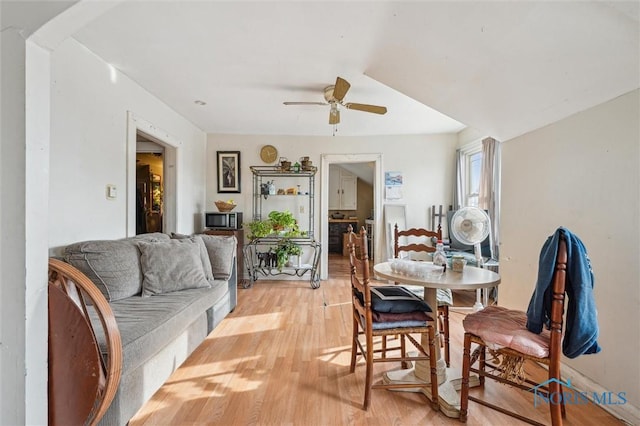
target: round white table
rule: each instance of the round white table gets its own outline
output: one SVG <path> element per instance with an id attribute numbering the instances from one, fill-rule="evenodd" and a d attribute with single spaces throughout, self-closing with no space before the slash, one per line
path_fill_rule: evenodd
<path id="1" fill-rule="evenodd" d="M 437 306 L 436 289 L 469 290 L 474 290 L 483 288 L 494 287 L 500 284 L 500 275 L 490 270 L 466 266 L 462 272 L 453 272 L 448 267 L 446 272 L 438 276 L 434 274 L 424 277 L 411 276 L 393 272 L 389 262 L 385 262 L 374 265 L 374 273 L 377 278 L 389 280 L 394 282 L 425 287 L 424 299 L 435 312 Z M 445 362 L 442 357 L 439 345 L 436 345 L 437 369 L 439 386 L 438 386 L 440 409 L 446 416 L 455 418 L 459 417 L 460 399 L 455 387 L 459 387 L 459 374 L 448 374 Z M 415 362 L 415 367 L 411 369 L 392 371 L 385 374 L 384 380 L 389 383 L 414 383 L 419 382 L 430 383 L 429 361 Z M 430 388 L 419 389 L 431 399 Z M 422 335 L 422 346 L 428 346 L 427 337 Z M 436 334 L 438 334 L 438 321 L 435 321 L 436 327 Z M 457 380 L 456 386 L 451 382 Z"/>

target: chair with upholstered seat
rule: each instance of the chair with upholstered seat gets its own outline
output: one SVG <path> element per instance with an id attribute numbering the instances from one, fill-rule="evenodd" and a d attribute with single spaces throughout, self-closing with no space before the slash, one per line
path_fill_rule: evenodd
<path id="1" fill-rule="evenodd" d="M 429 315 L 431 308 L 420 298 L 401 286 L 395 285 L 386 285 L 374 286 L 370 285 L 370 276 L 366 230 L 362 228 L 359 239 L 349 226 L 349 254 L 351 273 L 353 328 L 350 372 L 354 372 L 358 356 L 364 357 L 366 365 L 365 390 L 363 408 L 367 411 L 371 400 L 371 389 L 376 388 L 394 389 L 417 388 L 431 389 L 431 406 L 437 410 L 439 406 L 438 397 L 438 386 L 436 368 L 435 335 L 433 319 Z M 412 361 L 429 360 L 430 370 L 430 383 L 397 384 L 372 383 L 374 363 L 400 362 L 405 369 Z M 386 345 L 386 336 L 399 336 L 400 347 L 396 345 L 390 346 Z M 407 340 L 418 350 L 417 355 L 409 355 L 406 349 Z M 379 349 L 374 348 L 375 337 L 380 337 L 385 344 Z M 428 344 L 428 352 L 413 335 L 420 335 L 422 342 L 426 340 Z M 356 254 L 356 240 L 360 247 L 360 259 Z"/>
<path id="2" fill-rule="evenodd" d="M 465 330 L 463 355 L 460 421 L 465 422 L 468 416 L 469 399 L 531 424 L 541 424 L 505 408 L 499 401 L 495 403 L 470 395 L 469 382 L 470 373 L 479 374 L 481 387 L 485 385 L 485 377 L 529 392 L 536 398 L 549 404 L 552 425 L 562 425 L 562 419 L 565 415 L 563 385 L 569 385 L 569 382 L 564 383 L 560 374 L 560 364 L 562 352 L 567 356 L 574 357 L 584 353 L 597 353 L 600 349 L 595 340 L 597 336 L 597 324 L 594 301 L 592 297 L 593 277 L 589 261 L 581 241 L 561 227 L 553 237 L 549 238 L 541 251 L 536 291 L 531 300 L 527 313 L 498 306 L 490 306 L 481 311 L 469 315 L 462 321 Z M 534 362 L 548 367 L 548 380 L 538 384 L 525 376 L 524 362 Z M 571 316 L 573 300 L 569 299 L 568 318 L 564 318 L 565 304 L 565 290 L 572 297 L 578 293 L 576 286 L 580 286 L 580 324 L 573 323 L 573 334 Z M 591 326 L 587 333 L 576 333 L 577 328 Z M 486 358 L 487 348 L 494 359 L 491 363 Z M 573 351 L 572 342 L 578 342 L 579 351 Z M 478 345 L 471 354 L 471 343 Z M 491 392 L 483 391 L 484 398 L 490 396 Z M 549 329 L 543 330 L 543 323 L 548 323 Z M 577 271 L 581 271 L 579 276 L 573 276 Z M 572 251 L 567 249 L 571 241 Z M 568 387 L 564 392 L 572 390 Z"/>
<path id="3" fill-rule="evenodd" d="M 412 228 L 400 231 L 395 223 L 394 232 L 394 257 L 399 258 L 401 252 L 416 252 L 431 253 L 435 252 L 435 247 L 431 244 L 426 243 L 432 239 L 442 240 L 442 232 L 440 224 L 435 232 L 421 228 Z M 451 290 L 447 289 L 443 290 L 439 289 L 437 293 L 438 308 L 438 315 L 442 337 L 441 344 L 444 348 L 444 357 L 447 368 L 450 364 L 449 321 L 449 304 L 451 304 L 452 298 Z M 400 245 L 400 237 L 407 237 L 406 244 Z M 425 290 L 421 288 L 422 293 Z"/>

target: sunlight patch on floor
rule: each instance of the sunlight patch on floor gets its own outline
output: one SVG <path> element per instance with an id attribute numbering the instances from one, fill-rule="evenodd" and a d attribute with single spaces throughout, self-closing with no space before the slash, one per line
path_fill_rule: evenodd
<path id="1" fill-rule="evenodd" d="M 341 366 L 346 366 L 350 365 L 351 347 L 350 345 L 348 346 L 343 346 L 331 348 L 327 348 L 324 353 L 319 356 L 318 355 L 318 359 L 324 362 L 333 364 Z"/>
<path id="2" fill-rule="evenodd" d="M 235 317 L 227 316 L 221 326 L 217 327 L 212 334 L 213 339 L 222 337 L 235 336 L 242 334 L 248 334 L 265 331 L 281 329 L 283 325 L 284 314 L 279 312 L 263 314 L 249 315 Z M 238 330 L 243 330 L 243 333 L 238 333 Z"/>
<path id="3" fill-rule="evenodd" d="M 244 357 L 240 359 L 206 363 L 200 363 L 196 365 L 184 365 L 180 368 L 181 374 L 172 378 L 165 383 L 165 389 L 169 392 L 179 391 L 180 395 L 197 395 L 203 392 L 204 389 L 214 389 L 207 391 L 208 395 L 215 396 L 224 396 L 229 391 L 249 391 L 257 389 L 263 384 L 263 380 L 251 380 L 237 372 L 243 370 L 242 364 L 253 363 L 263 357 L 257 355 Z M 253 377 L 262 377 L 271 373 L 264 369 L 253 369 Z M 203 369 L 213 371 L 225 371 L 224 373 L 212 374 L 202 374 Z"/>

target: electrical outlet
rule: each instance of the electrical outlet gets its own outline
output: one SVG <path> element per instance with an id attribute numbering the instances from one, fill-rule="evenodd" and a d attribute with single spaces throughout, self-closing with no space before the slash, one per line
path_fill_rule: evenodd
<path id="1" fill-rule="evenodd" d="M 108 184 L 106 187 L 106 195 L 107 199 L 115 199 L 117 195 L 117 190 L 115 185 Z"/>
<path id="2" fill-rule="evenodd" d="M 302 215 L 305 211 L 304 206 L 302 205 L 300 206 L 299 207 L 299 213 L 302 213 Z"/>

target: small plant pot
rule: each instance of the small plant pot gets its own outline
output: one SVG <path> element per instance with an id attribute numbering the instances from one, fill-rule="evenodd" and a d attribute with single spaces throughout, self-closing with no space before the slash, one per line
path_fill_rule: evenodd
<path id="1" fill-rule="evenodd" d="M 299 255 L 290 255 L 288 260 L 285 265 L 285 266 L 290 267 L 298 267 L 298 269 L 301 265 L 301 256 Z"/>

